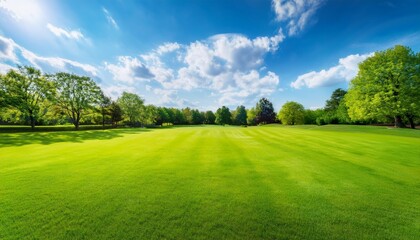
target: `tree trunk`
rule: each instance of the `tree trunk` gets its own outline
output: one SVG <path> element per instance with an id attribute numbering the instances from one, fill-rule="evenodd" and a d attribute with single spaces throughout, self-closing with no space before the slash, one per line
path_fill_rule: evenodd
<path id="1" fill-rule="evenodd" d="M 414 129 L 415 129 L 415 125 L 413 117 L 408 117 L 410 125 L 411 128 Z"/>
<path id="2" fill-rule="evenodd" d="M 401 116 L 395 116 L 395 127 L 398 128 L 405 128 L 405 124 L 403 123 L 402 118 Z"/>
<path id="3" fill-rule="evenodd" d="M 77 130 L 79 130 L 79 122 L 77 121 L 74 122 L 75 128 Z"/>
<path id="4" fill-rule="evenodd" d="M 33 116 L 31 114 L 30 119 L 31 129 L 34 130 L 35 126 L 35 121 Z"/>

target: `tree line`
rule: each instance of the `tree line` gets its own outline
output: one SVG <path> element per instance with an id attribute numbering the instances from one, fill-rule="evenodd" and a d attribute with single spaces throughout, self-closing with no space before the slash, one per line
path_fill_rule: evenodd
<path id="1" fill-rule="evenodd" d="M 97 124 L 115 126 L 122 124 L 130 126 L 152 126 L 198 124 L 241 125 L 255 125 L 275 123 L 280 123 L 288 125 L 303 124 L 377 124 L 394 122 L 395 127 L 404 127 L 407 121 L 413 129 L 418 122 L 420 115 L 420 53 L 414 53 L 410 48 L 403 46 L 397 46 L 383 51 L 377 52 L 359 65 L 359 71 L 356 77 L 351 81 L 348 91 L 341 89 L 336 89 L 326 103 L 324 108 L 313 110 L 304 108 L 299 102 L 286 102 L 277 114 L 274 109 L 273 104 L 266 98 L 261 98 L 254 107 L 247 109 L 242 105 L 232 110 L 225 106 L 220 107 L 216 112 L 187 108 L 179 109 L 146 105 L 144 100 L 136 94 L 125 92 L 115 101 L 106 96 L 94 80 L 88 77 L 62 72 L 51 74 L 42 74 L 40 70 L 30 66 L 20 66 L 15 70 L 10 70 L 5 74 L 0 74 L 0 123 L 7 124 L 28 124 L 33 128 L 37 125 L 53 125 L 71 123 L 78 129 L 81 124 Z"/>

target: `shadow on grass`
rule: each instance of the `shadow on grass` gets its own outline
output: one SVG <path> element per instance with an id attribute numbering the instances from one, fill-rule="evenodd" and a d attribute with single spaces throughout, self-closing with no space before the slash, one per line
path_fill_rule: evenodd
<path id="1" fill-rule="evenodd" d="M 153 131 L 149 129 L 139 128 L 125 128 L 123 129 L 101 130 L 87 130 L 71 131 L 37 132 L 4 133 L 0 133 L 0 148 L 5 147 L 18 146 L 22 146 L 30 144 L 40 144 L 47 145 L 55 143 L 64 142 L 81 143 L 87 140 L 107 140 L 122 137 L 127 134 L 136 134 L 144 132 Z"/>

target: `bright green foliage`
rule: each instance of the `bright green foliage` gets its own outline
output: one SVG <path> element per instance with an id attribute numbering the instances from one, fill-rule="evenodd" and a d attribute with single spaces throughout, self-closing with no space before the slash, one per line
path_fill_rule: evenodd
<path id="1" fill-rule="evenodd" d="M 214 113 L 211 111 L 206 111 L 205 114 L 205 124 L 214 124 L 215 122 L 216 117 Z"/>
<path id="2" fill-rule="evenodd" d="M 413 53 L 410 48 L 398 45 L 393 48 L 383 51 L 377 52 L 371 57 L 367 59 L 359 65 L 359 73 L 351 82 L 349 90 L 346 96 L 346 104 L 349 108 L 349 115 L 352 120 L 358 120 L 381 119 L 390 117 L 395 118 L 395 127 L 404 127 L 402 120 L 405 115 L 412 123 L 414 117 L 420 117 L 420 58 Z"/>
<path id="3" fill-rule="evenodd" d="M 232 118 L 231 113 L 228 107 L 224 106 L 222 106 L 222 108 L 217 109 L 215 116 L 216 116 L 215 123 L 219 125 L 231 124 L 232 122 Z"/>
<path id="4" fill-rule="evenodd" d="M 255 108 L 250 108 L 247 112 L 247 124 L 252 126 L 257 124 L 256 119 L 256 112 Z"/>
<path id="5" fill-rule="evenodd" d="M 51 99 L 54 91 L 53 86 L 41 73 L 40 71 L 32 67 L 26 66 L 19 66 L 17 71 L 15 70 L 10 70 L 6 75 L 2 77 L 0 92 L 3 92 L 1 97 L 3 97 L 2 104 L 18 110 L 22 113 L 23 117 L 27 117 L 32 128 L 34 128 L 40 117 L 44 114 L 43 109 L 47 100 Z"/>
<path id="6" fill-rule="evenodd" d="M 236 125 L 247 125 L 247 112 L 244 106 L 240 105 L 242 106 L 238 106 L 234 112 L 233 117 L 233 123 Z"/>
<path id="7" fill-rule="evenodd" d="M 144 116 L 144 100 L 139 96 L 138 95 L 133 93 L 123 92 L 123 93 L 120 98 L 118 98 L 117 102 L 119 106 L 120 106 L 124 116 L 128 119 L 130 125 L 134 126 L 136 122 L 138 122 L 144 120 L 144 117 L 142 117 L 142 115 Z"/>
<path id="8" fill-rule="evenodd" d="M 257 124 L 267 124 L 275 122 L 276 116 L 275 112 L 274 111 L 273 105 L 269 100 L 265 98 L 261 98 L 257 103 L 255 108 L 256 114 L 256 119 L 255 117 L 256 123 Z"/>
<path id="9" fill-rule="evenodd" d="M 305 115 L 305 111 L 304 106 L 296 102 L 290 101 L 291 102 L 286 102 L 282 107 L 280 111 L 279 110 L 278 119 L 285 125 L 289 125 L 302 124 L 304 123 Z"/>
<path id="10" fill-rule="evenodd" d="M 54 83 L 56 90 L 56 94 L 54 100 L 54 102 L 58 108 L 68 116 L 77 130 L 79 127 L 80 121 L 84 112 L 95 107 L 95 105 L 99 104 L 102 98 L 101 97 L 102 91 L 92 78 L 61 72 L 48 76 Z"/>
<path id="11" fill-rule="evenodd" d="M 321 127 L 309 126 L 286 126 L 271 125 L 262 127 L 185 127 L 165 129 L 118 129 L 99 131 L 75 131 L 40 133 L 0 133 L 0 239 L 320 239 L 398 239 L 417 240 L 419 235 L 420 197 L 420 131 L 379 127 L 330 125 Z"/>
<path id="12" fill-rule="evenodd" d="M 312 109 L 305 109 L 304 112 L 304 124 L 317 124 L 317 119 L 321 118 L 325 113 L 323 112 L 326 112 L 322 109 L 310 110 Z"/>

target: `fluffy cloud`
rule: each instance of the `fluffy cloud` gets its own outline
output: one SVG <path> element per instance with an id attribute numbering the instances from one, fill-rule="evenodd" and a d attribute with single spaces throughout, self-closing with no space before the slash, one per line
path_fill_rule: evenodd
<path id="1" fill-rule="evenodd" d="M 340 58 L 338 65 L 332 67 L 328 69 L 324 69 L 320 71 L 313 71 L 299 76 L 295 81 L 291 83 L 291 87 L 298 89 L 304 87 L 312 88 L 333 85 L 342 82 L 349 81 L 354 78 L 357 74 L 358 70 L 358 64 L 363 61 L 374 54 L 372 53 L 360 55 L 358 54 L 348 56 L 344 58 Z"/>
<path id="2" fill-rule="evenodd" d="M 64 37 L 68 39 L 81 40 L 85 39 L 84 35 L 79 31 L 81 30 L 68 30 L 68 31 L 64 29 L 53 25 L 54 24 L 49 23 L 45 26 L 47 26 L 48 30 L 52 32 L 55 36 L 60 37 Z"/>
<path id="3" fill-rule="evenodd" d="M 8 60 L 13 61 L 17 61 L 17 57 L 15 53 L 14 54 L 14 49 L 16 45 L 16 43 L 11 39 L 10 39 L 0 36 L 0 59 Z"/>
<path id="4" fill-rule="evenodd" d="M 118 24 L 117 23 L 113 17 L 111 15 L 107 9 L 103 7 L 102 10 L 109 24 L 111 24 L 114 28 L 118 30 L 119 28 Z"/>
<path id="5" fill-rule="evenodd" d="M 104 87 L 104 86 L 101 87 L 106 96 L 108 96 L 115 100 L 122 95 L 123 92 L 126 92 L 135 93 L 135 88 L 131 86 L 121 85 L 110 85 L 112 86 L 108 86 Z"/>
<path id="6" fill-rule="evenodd" d="M 156 51 L 159 55 L 162 55 L 166 53 L 172 52 L 179 49 L 181 46 L 181 45 L 175 42 L 176 43 L 166 43 L 158 47 Z"/>
<path id="7" fill-rule="evenodd" d="M 238 102 L 242 103 L 251 98 L 270 94 L 275 91 L 279 83 L 279 78 L 274 72 L 267 71 L 263 65 L 266 54 L 276 51 L 285 37 L 280 30 L 276 35 L 269 37 L 265 36 L 252 39 L 238 34 L 222 34 L 213 36 L 205 40 L 196 41 L 186 45 L 180 45 L 176 43 L 166 43 L 146 54 L 142 54 L 137 57 L 119 57 L 117 64 L 105 64 L 109 72 L 113 75 L 115 80 L 121 81 L 133 84 L 135 80 L 154 80 L 161 86 L 153 88 L 149 86 L 148 89 L 159 95 L 162 103 L 166 104 L 179 105 L 187 101 L 178 97 L 178 90 L 190 91 L 197 89 L 206 89 L 215 92 L 214 96 L 218 97 L 221 104 L 234 104 Z M 175 52 L 176 56 L 167 53 Z M 173 68 L 167 66 L 177 66 Z"/>
<path id="8" fill-rule="evenodd" d="M 155 76 L 145 64 L 141 62 L 138 58 L 134 57 L 126 56 L 119 56 L 117 64 L 113 64 L 105 63 L 106 68 L 113 76 L 115 80 L 123 82 L 132 83 L 136 80 L 149 80 Z"/>
<path id="9" fill-rule="evenodd" d="M 288 34 L 291 35 L 295 35 L 304 29 L 310 19 L 316 11 L 321 4 L 322 0 L 273 0 L 272 3 L 273 8 L 276 14 L 276 20 L 280 22 L 287 22 Z"/>
<path id="10" fill-rule="evenodd" d="M 14 42 L 13 40 L 0 36 L 0 60 L 5 60 L 13 63 L 14 64 L 29 64 L 34 66 L 40 69 L 44 72 L 50 72 L 65 71 L 97 78 L 98 74 L 97 68 L 91 65 L 87 64 L 80 63 L 76 61 L 71 60 L 57 57 L 47 57 L 39 56 Z"/>
<path id="11" fill-rule="evenodd" d="M 253 70 L 246 74 L 238 72 L 233 75 L 234 82 L 235 83 L 221 89 L 220 90 L 221 97 L 218 101 L 220 105 L 237 105 L 246 103 L 247 100 L 251 102 L 255 102 L 257 98 L 269 95 L 273 93 L 276 89 L 276 87 L 279 83 L 279 78 L 276 74 L 272 72 L 268 72 L 265 76 L 260 76 L 260 73 L 255 70 Z"/>

